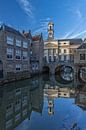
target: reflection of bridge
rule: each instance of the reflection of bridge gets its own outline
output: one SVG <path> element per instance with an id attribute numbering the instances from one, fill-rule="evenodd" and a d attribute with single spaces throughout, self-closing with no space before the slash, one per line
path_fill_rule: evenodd
<path id="1" fill-rule="evenodd" d="M 60 61 L 56 61 L 58 62 L 51 62 L 47 63 L 49 62 L 44 62 L 44 67 L 48 67 L 51 74 L 55 74 L 57 68 L 61 67 L 62 66 L 67 66 L 72 68 L 73 69 L 74 69 L 74 65 L 73 62 L 68 62 L 62 61 L 64 62 Z"/>

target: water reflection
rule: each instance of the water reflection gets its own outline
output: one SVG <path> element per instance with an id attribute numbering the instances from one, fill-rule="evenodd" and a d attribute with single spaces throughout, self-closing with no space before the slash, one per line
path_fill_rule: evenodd
<path id="1" fill-rule="evenodd" d="M 73 72 L 74 74 L 72 67 L 64 66 L 63 66 L 61 70 L 61 76 L 64 80 L 68 81 L 72 81 L 74 79 L 73 74 L 74 76 Z"/>
<path id="2" fill-rule="evenodd" d="M 66 82 L 63 80 L 53 76 L 43 75 L 44 76 L 35 77 L 29 80 L 22 81 L 14 83 L 11 83 L 0 88 L 0 130 L 14 130 L 15 127 L 15 130 L 48 130 L 46 129 L 55 130 L 73 130 L 73 127 L 79 129 L 85 130 L 86 128 L 86 88 L 85 84 L 83 85 L 77 86 L 77 82 L 75 85 L 73 81 L 71 82 Z"/>

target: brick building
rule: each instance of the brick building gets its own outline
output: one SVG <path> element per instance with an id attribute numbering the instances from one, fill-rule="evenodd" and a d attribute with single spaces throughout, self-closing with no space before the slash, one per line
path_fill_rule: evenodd
<path id="1" fill-rule="evenodd" d="M 30 39 L 28 39 L 23 35 L 24 34 L 19 32 L 19 31 L 5 25 L 2 25 L 0 28 L 0 60 L 1 64 L 0 77 L 3 78 L 3 77 L 7 79 L 16 78 L 22 78 L 20 77 L 24 78 L 26 76 L 28 77 L 30 73 L 29 71 L 30 71 L 29 55 L 30 51 Z"/>
<path id="2" fill-rule="evenodd" d="M 34 36 L 31 35 L 31 31 L 27 32 L 23 31 L 22 33 L 17 30 L 7 26 L 3 24 L 0 28 L 0 79 L 4 79 L 2 78 L 9 80 L 16 80 L 30 77 L 30 74 L 33 73 L 38 73 L 42 72 L 43 58 L 43 52 L 44 44 L 42 34 Z"/>

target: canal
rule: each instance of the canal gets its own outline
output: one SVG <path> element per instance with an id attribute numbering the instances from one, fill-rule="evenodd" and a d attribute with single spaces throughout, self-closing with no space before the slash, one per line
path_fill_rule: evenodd
<path id="1" fill-rule="evenodd" d="M 62 79 L 58 76 L 55 76 L 43 75 L 41 76 L 37 76 L 27 80 L 10 83 L 6 85 L 0 87 L 0 130 L 86 130 L 86 87 L 85 83 L 78 85 L 78 83 L 74 81 L 75 79 L 71 81 L 67 81 Z"/>

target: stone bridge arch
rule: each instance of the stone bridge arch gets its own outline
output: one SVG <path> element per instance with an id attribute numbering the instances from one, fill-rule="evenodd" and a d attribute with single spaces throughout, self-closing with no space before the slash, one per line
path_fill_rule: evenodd
<path id="1" fill-rule="evenodd" d="M 49 62 L 51 63 L 47 63 L 43 65 L 49 67 L 50 71 L 51 74 L 55 74 L 57 68 L 59 68 L 59 69 L 64 66 L 67 67 L 71 67 L 74 72 L 74 65 L 70 63 L 60 62 L 62 63 L 58 62 Z"/>
<path id="2" fill-rule="evenodd" d="M 43 66 L 42 72 L 45 73 L 50 73 L 50 67 L 48 66 Z"/>
<path id="3" fill-rule="evenodd" d="M 78 69 L 78 78 L 82 81 L 86 82 L 86 66 L 80 66 Z"/>

